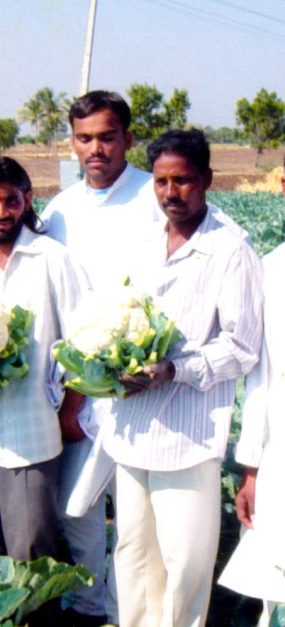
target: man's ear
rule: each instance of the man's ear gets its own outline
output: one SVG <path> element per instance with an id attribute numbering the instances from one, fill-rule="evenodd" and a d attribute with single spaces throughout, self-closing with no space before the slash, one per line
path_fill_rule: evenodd
<path id="1" fill-rule="evenodd" d="M 132 146 L 133 140 L 133 136 L 131 132 L 129 131 L 127 131 L 125 135 L 126 141 L 126 150 L 129 150 Z"/>
<path id="2" fill-rule="evenodd" d="M 29 191 L 24 194 L 25 202 L 25 212 L 29 211 L 30 210 L 32 205 L 33 193 L 32 191 Z"/>
<path id="3" fill-rule="evenodd" d="M 205 190 L 209 188 L 211 186 L 213 177 L 213 173 L 211 168 L 207 168 L 209 169 L 205 172 L 204 176 Z"/>

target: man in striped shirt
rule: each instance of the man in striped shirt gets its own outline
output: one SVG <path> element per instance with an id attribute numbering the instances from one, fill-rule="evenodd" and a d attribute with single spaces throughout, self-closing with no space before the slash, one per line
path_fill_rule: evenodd
<path id="1" fill-rule="evenodd" d="M 133 261 L 133 282 L 152 295 L 161 310 L 175 321 L 184 338 L 175 345 L 164 361 L 146 368 L 142 376 L 124 378 L 130 392 L 129 398 L 113 401 L 112 420 L 106 421 L 106 450 L 118 463 L 118 523 L 119 539 L 116 554 L 120 623 L 124 627 L 201 627 L 205 624 L 220 528 L 220 464 L 225 453 L 237 378 L 248 373 L 258 360 L 262 333 L 262 304 L 260 263 L 253 250 L 243 237 L 227 223 L 227 217 L 206 205 L 206 192 L 212 181 L 209 146 L 201 130 L 192 129 L 188 131 L 170 131 L 161 136 L 149 147 L 148 155 L 153 168 L 155 193 L 168 222 L 154 225 L 153 236 Z"/>

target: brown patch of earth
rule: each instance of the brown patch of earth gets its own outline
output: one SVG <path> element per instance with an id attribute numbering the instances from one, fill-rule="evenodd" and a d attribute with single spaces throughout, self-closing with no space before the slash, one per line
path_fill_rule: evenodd
<path id="1" fill-rule="evenodd" d="M 266 150 L 256 166 L 256 151 L 246 146 L 226 145 L 212 145 L 211 150 L 211 163 L 213 170 L 213 177 L 212 190 L 233 190 L 245 179 L 252 183 L 263 179 L 267 171 L 283 164 L 284 154 L 284 146 L 274 150 Z M 6 154 L 18 160 L 28 172 L 32 180 L 35 196 L 48 197 L 55 195 L 60 189 L 60 159 L 69 159 L 72 151 L 68 140 L 58 146 L 56 155 L 51 154 L 50 150 L 42 146 L 24 145 L 19 145 L 7 150 Z"/>

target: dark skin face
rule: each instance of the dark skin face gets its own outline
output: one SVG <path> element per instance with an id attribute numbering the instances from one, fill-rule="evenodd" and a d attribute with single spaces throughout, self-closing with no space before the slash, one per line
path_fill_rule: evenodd
<path id="1" fill-rule="evenodd" d="M 181 237 L 181 243 L 190 237 L 204 217 L 206 212 L 206 191 L 210 186 L 212 179 L 212 172 L 209 168 L 205 173 L 200 173 L 198 169 L 188 158 L 174 154 L 162 153 L 158 159 L 154 162 L 153 170 L 154 180 L 154 188 L 160 206 L 168 218 L 169 224 L 169 237 L 176 235 Z"/>
<path id="2" fill-rule="evenodd" d="M 126 164 L 125 153 L 131 146 L 132 140 L 132 134 L 124 131 L 117 115 L 111 109 L 105 108 L 83 119 L 75 118 L 73 124 L 73 148 L 79 159 L 81 165 L 86 174 L 88 184 L 95 189 L 101 189 L 112 185 L 120 175 L 124 169 Z"/>
<path id="3" fill-rule="evenodd" d="M 9 183 L 0 183 L 0 247 L 1 259 L 6 258 L 10 253 L 13 247 L 13 245 L 21 230 L 26 211 L 30 210 L 32 199 L 32 192 L 28 192 L 25 194 L 17 187 Z"/>

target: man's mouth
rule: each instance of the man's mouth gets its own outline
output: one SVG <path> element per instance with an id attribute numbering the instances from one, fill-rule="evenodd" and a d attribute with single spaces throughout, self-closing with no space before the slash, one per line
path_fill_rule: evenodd
<path id="1" fill-rule="evenodd" d="M 92 157 L 90 159 L 89 157 L 85 163 L 97 166 L 95 165 L 102 165 L 110 163 L 110 160 L 106 158 Z"/>
<path id="2" fill-rule="evenodd" d="M 0 230 L 7 230 L 8 228 L 12 228 L 14 225 L 14 221 L 11 219 L 0 219 Z"/>
<path id="3" fill-rule="evenodd" d="M 163 208 L 166 209 L 185 209 L 185 204 L 179 201 L 178 201 L 172 200 L 174 201 L 168 201 L 164 203 L 163 204 Z"/>

